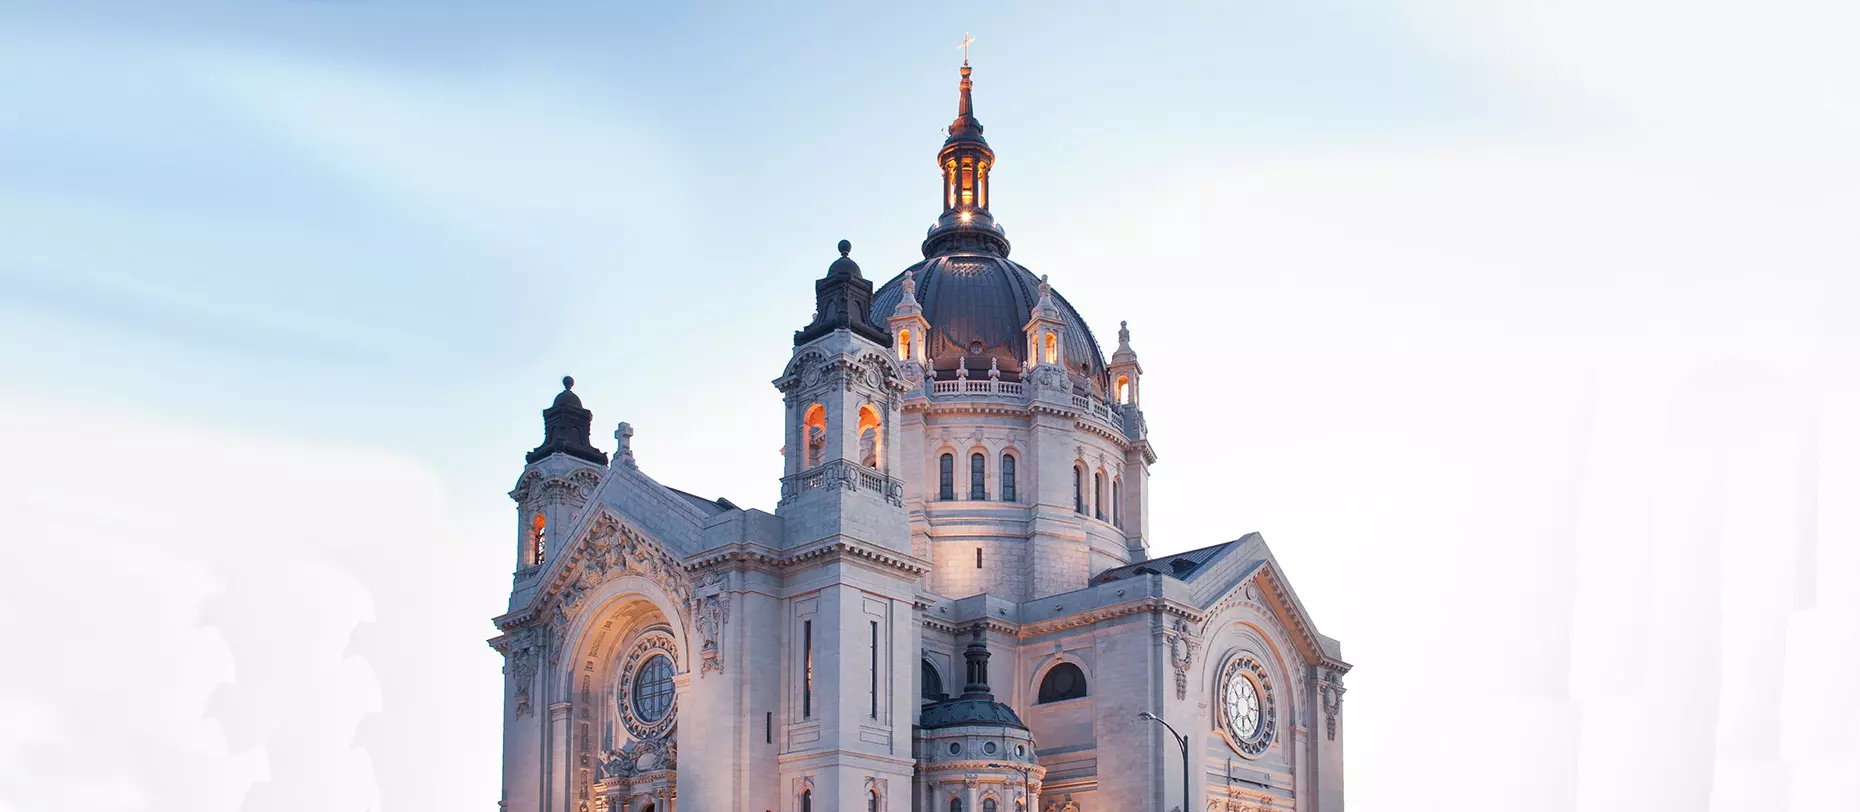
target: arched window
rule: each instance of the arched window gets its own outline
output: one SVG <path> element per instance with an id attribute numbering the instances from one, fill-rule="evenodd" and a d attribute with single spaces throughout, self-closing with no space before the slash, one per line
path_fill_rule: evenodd
<path id="1" fill-rule="evenodd" d="M 1093 478 L 1094 484 L 1093 500 L 1094 506 L 1094 514 L 1095 518 L 1101 521 L 1105 518 L 1103 507 L 1103 480 L 1104 478 L 1102 473 L 1096 473 Z"/>
<path id="2" fill-rule="evenodd" d="M 801 797 L 800 804 L 800 812 L 812 812 L 811 790 L 804 790 Z"/>
<path id="3" fill-rule="evenodd" d="M 954 500 L 953 473 L 953 455 L 946 453 L 939 457 L 939 499 L 945 501 Z"/>
<path id="4" fill-rule="evenodd" d="M 963 812 L 963 807 L 960 799 L 958 798 L 952 797 L 948 808 L 950 812 Z"/>
<path id="5" fill-rule="evenodd" d="M 533 517 L 530 535 L 530 542 L 531 566 L 545 564 L 547 543 L 546 534 L 546 519 L 543 514 L 539 513 Z"/>
<path id="6" fill-rule="evenodd" d="M 1045 334 L 1044 347 L 1045 363 L 1057 363 L 1057 357 L 1056 337 L 1053 333 L 1049 332 Z"/>
<path id="7" fill-rule="evenodd" d="M 804 468 L 810 469 L 823 463 L 826 444 L 826 414 L 823 406 L 816 402 L 805 411 L 803 422 L 803 438 L 805 445 Z"/>
<path id="8" fill-rule="evenodd" d="M 912 355 L 912 335 L 909 329 L 905 329 L 900 331 L 898 338 L 898 356 L 900 360 L 909 360 Z"/>
<path id="9" fill-rule="evenodd" d="M 859 419 L 861 465 L 875 469 L 879 467 L 879 450 L 882 445 L 882 435 L 881 420 L 877 411 L 871 404 L 860 406 Z"/>
<path id="10" fill-rule="evenodd" d="M 1037 703 L 1042 704 L 1084 697 L 1088 695 L 1086 680 L 1080 668 L 1073 663 L 1063 662 L 1049 670 L 1042 680 L 1038 694 Z"/>
<path id="11" fill-rule="evenodd" d="M 875 790 L 868 795 L 868 812 L 879 812 L 879 797 L 877 791 Z"/>
<path id="12" fill-rule="evenodd" d="M 1081 468 L 1075 466 L 1074 471 L 1073 486 L 1075 505 L 1075 511 L 1081 515 L 1085 513 L 1085 509 L 1082 486 L 1083 472 Z"/>
<path id="13" fill-rule="evenodd" d="M 985 455 L 981 453 L 973 453 L 971 457 L 970 488 L 969 499 L 978 501 L 986 500 L 986 488 Z"/>
<path id="14" fill-rule="evenodd" d="M 920 695 L 922 699 L 936 701 L 942 699 L 943 689 L 940 676 L 934 667 L 927 658 L 920 662 L 921 668 L 920 683 L 921 681 Z"/>
<path id="15" fill-rule="evenodd" d="M 1003 502 L 1017 502 L 1016 463 L 1016 458 L 1011 454 L 1004 454 L 1001 463 L 1001 482 L 1000 497 Z"/>
<path id="16" fill-rule="evenodd" d="M 1122 528 L 1121 509 L 1122 502 L 1121 485 L 1121 477 L 1119 478 L 1114 478 L 1112 486 L 1112 522 L 1116 527 Z"/>
<path id="17" fill-rule="evenodd" d="M 1116 402 L 1122 404 L 1126 404 L 1130 402 L 1130 395 L 1129 378 L 1126 376 L 1121 376 L 1116 380 L 1115 395 Z"/>
<path id="18" fill-rule="evenodd" d="M 985 799 L 982 805 L 982 812 L 997 812 L 997 805 L 995 799 L 989 798 L 991 799 Z"/>

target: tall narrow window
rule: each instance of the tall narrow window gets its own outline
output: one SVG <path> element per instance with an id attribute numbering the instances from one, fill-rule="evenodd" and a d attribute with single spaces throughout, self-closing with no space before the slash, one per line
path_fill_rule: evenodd
<path id="1" fill-rule="evenodd" d="M 1007 502 L 1017 502 L 1016 471 L 1016 459 L 1012 454 L 1007 454 L 1002 457 L 1001 468 L 1002 472 L 1001 479 L 1001 500 Z"/>
<path id="2" fill-rule="evenodd" d="M 804 643 L 803 719 L 811 717 L 811 704 L 813 671 L 812 667 L 811 620 L 806 620 L 804 624 Z"/>
<path id="3" fill-rule="evenodd" d="M 1129 378 L 1126 376 L 1120 376 L 1117 380 L 1115 390 L 1116 403 L 1125 404 L 1130 403 L 1130 397 Z"/>
<path id="4" fill-rule="evenodd" d="M 805 411 L 803 421 L 803 442 L 805 447 L 804 468 L 812 468 L 823 463 L 826 444 L 826 415 L 824 407 L 818 403 L 814 403 Z"/>
<path id="5" fill-rule="evenodd" d="M 977 570 L 983 568 L 983 548 L 977 546 L 975 558 Z"/>
<path id="6" fill-rule="evenodd" d="M 860 464 L 872 468 L 878 468 L 880 461 L 880 449 L 883 444 L 881 420 L 877 411 L 871 404 L 861 405 L 859 410 Z"/>
<path id="7" fill-rule="evenodd" d="M 875 789 L 868 797 L 868 812 L 879 812 L 879 797 Z"/>
<path id="8" fill-rule="evenodd" d="M 910 360 L 912 353 L 912 335 L 910 330 L 900 330 L 898 341 L 898 355 L 900 360 Z"/>
<path id="9" fill-rule="evenodd" d="M 928 659 L 920 660 L 920 699 L 935 701 L 939 700 L 943 691 L 940 676 Z"/>
<path id="10" fill-rule="evenodd" d="M 1083 498 L 1082 483 L 1083 474 L 1082 469 L 1075 466 L 1074 471 L 1073 486 L 1075 505 L 1075 511 L 1081 515 L 1085 513 L 1085 507 Z"/>
<path id="11" fill-rule="evenodd" d="M 981 453 L 972 453 L 971 458 L 971 483 L 969 498 L 977 501 L 986 500 L 985 455 Z"/>
<path id="12" fill-rule="evenodd" d="M 1122 528 L 1121 507 L 1122 503 L 1121 484 L 1121 478 L 1114 478 L 1112 486 L 1112 522 L 1116 527 Z"/>
<path id="13" fill-rule="evenodd" d="M 871 638 L 870 655 L 871 659 L 870 680 L 870 717 L 876 720 L 878 703 L 879 637 L 878 624 L 875 620 L 870 623 L 871 629 Z"/>
<path id="14" fill-rule="evenodd" d="M 963 807 L 960 799 L 958 798 L 952 797 L 949 806 L 949 812 L 963 812 Z"/>
<path id="15" fill-rule="evenodd" d="M 530 541 L 532 565 L 540 565 L 546 562 L 546 517 L 539 512 L 534 518 L 532 524 Z"/>
<path id="16" fill-rule="evenodd" d="M 804 790 L 801 797 L 800 812 L 813 812 L 812 808 L 811 791 Z"/>
<path id="17" fill-rule="evenodd" d="M 772 743 L 772 710 L 765 713 L 765 743 Z"/>
<path id="18" fill-rule="evenodd" d="M 1105 518 L 1103 507 L 1103 473 L 1094 474 L 1094 490 L 1093 497 L 1095 518 L 1101 521 Z"/>
<path id="19" fill-rule="evenodd" d="M 997 805 L 995 800 L 991 799 L 985 799 L 982 805 L 982 812 L 997 812 Z"/>
<path id="20" fill-rule="evenodd" d="M 1045 363 L 1057 363 L 1056 337 L 1053 333 L 1049 332 L 1045 334 L 1044 347 Z"/>
<path id="21" fill-rule="evenodd" d="M 942 454 L 939 460 L 939 499 L 946 501 L 954 499 L 953 475 L 953 454 Z"/>

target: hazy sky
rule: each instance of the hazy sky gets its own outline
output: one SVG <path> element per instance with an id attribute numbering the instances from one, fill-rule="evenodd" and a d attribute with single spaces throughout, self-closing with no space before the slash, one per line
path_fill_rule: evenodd
<path id="1" fill-rule="evenodd" d="M 0 809 L 488 810 L 497 798 L 499 658 L 483 644 L 507 594 L 516 533 L 508 491 L 564 373 L 595 413 L 598 446 L 626 419 L 643 469 L 671 486 L 769 509 L 777 496 L 781 368 L 839 238 L 878 283 L 909 265 L 937 209 L 934 155 L 956 105 L 957 41 L 973 31 L 976 111 L 1000 157 L 991 201 L 1021 263 L 1050 277 L 1106 342 L 1129 319 L 1155 445 L 1153 545 L 1167 553 L 1263 531 L 1322 629 L 1357 663 L 1345 705 L 1349 798 L 1360 809 L 1822 809 L 1860 792 L 1860 700 L 1833 687 L 1860 681 L 1860 329 L 1860 8 L 1851 4 L 1592 0 L 935 6 L 386 0 L 0 3 L 0 540 L 0 622 L 16 634 L 14 666 L 1 670 Z"/>

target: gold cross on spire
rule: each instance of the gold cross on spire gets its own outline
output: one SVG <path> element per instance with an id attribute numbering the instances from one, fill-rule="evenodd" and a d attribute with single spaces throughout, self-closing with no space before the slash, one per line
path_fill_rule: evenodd
<path id="1" fill-rule="evenodd" d="M 968 51 L 969 45 L 975 41 L 975 38 L 965 31 L 964 40 L 957 46 L 964 51 L 964 66 L 969 63 Z"/>

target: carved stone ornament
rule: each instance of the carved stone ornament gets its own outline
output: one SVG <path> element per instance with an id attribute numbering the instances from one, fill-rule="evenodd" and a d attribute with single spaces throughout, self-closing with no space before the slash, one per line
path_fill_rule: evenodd
<path id="1" fill-rule="evenodd" d="M 577 509 L 585 506 L 600 481 L 600 474 L 593 468 L 580 468 L 564 476 L 549 476 L 537 470 L 526 471 L 508 496 L 526 509 L 534 509 L 545 505 L 564 504 Z"/>
<path id="2" fill-rule="evenodd" d="M 1272 745 L 1276 736 L 1276 696 L 1273 684 L 1265 667 L 1252 656 L 1241 654 L 1234 657 L 1222 668 L 1220 678 L 1216 684 L 1223 697 L 1237 680 L 1250 680 L 1258 702 L 1258 720 L 1250 734 L 1235 725 L 1233 714 L 1223 700 L 1221 708 L 1221 733 L 1235 750 L 1247 757 L 1256 757 L 1266 752 Z"/>
<path id="3" fill-rule="evenodd" d="M 1169 631 L 1165 632 L 1168 643 L 1171 664 L 1174 668 L 1177 699 L 1186 701 L 1189 671 L 1192 666 L 1200 644 L 1192 635 L 1186 620 L 1177 617 Z"/>
<path id="4" fill-rule="evenodd" d="M 505 673 L 512 678 L 512 695 L 515 702 L 515 713 L 518 717 L 534 714 L 531 695 L 542 652 L 539 638 L 533 631 L 525 629 L 498 647 L 506 658 Z"/>
<path id="5" fill-rule="evenodd" d="M 595 521 L 574 553 L 576 558 L 566 576 L 566 585 L 562 587 L 552 611 L 548 614 L 550 630 L 559 639 L 587 607 L 591 594 L 602 585 L 624 575 L 638 575 L 652 581 L 666 591 L 677 605 L 689 605 L 691 592 L 678 562 L 657 545 L 636 534 L 609 514 L 602 513 Z"/>
<path id="6" fill-rule="evenodd" d="M 721 590 L 726 576 L 722 573 L 714 573 L 702 581 L 694 590 L 695 595 L 691 607 L 694 628 L 699 642 L 700 678 L 713 671 L 720 673 L 724 670 L 724 660 L 721 642 L 722 632 L 729 619 L 731 597 L 728 593 Z"/>
<path id="7" fill-rule="evenodd" d="M 1325 668 L 1319 685 L 1322 707 L 1326 717 L 1326 731 L 1328 740 L 1335 740 L 1337 719 L 1340 712 L 1343 695 L 1346 691 L 1342 681 L 1342 672 L 1333 668 Z"/>

